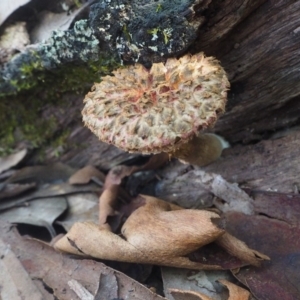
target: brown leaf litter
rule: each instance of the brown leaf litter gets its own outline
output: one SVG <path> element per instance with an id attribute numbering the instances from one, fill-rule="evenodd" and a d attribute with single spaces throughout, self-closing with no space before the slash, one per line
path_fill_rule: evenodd
<path id="1" fill-rule="evenodd" d="M 201 210 L 187 210 L 152 197 L 141 195 L 135 200 L 145 204 L 132 213 L 121 229 L 122 237 L 110 231 L 108 226 L 89 223 L 76 223 L 71 229 L 63 238 L 56 242 L 55 246 L 58 250 L 79 255 L 90 256 L 97 258 L 118 261 L 123 261 L 137 263 L 146 263 L 194 269 L 222 269 L 221 265 L 212 265 L 191 261 L 187 256 L 203 246 L 215 241 L 224 248 L 247 264 L 252 264 L 258 266 L 262 260 L 268 259 L 268 257 L 254 250 L 250 249 L 242 242 L 233 237 L 214 224 L 213 219 L 219 219 L 219 215 L 213 212 Z"/>
<path id="2" fill-rule="evenodd" d="M 4 272 L 0 272 L 0 285 L 6 289 L 1 291 L 1 295 L 4 299 L 12 299 L 16 300 L 27 299 L 37 299 L 50 300 L 54 297 L 61 300 L 80 299 L 70 287 L 75 280 L 91 294 L 101 300 L 106 300 L 111 298 L 98 297 L 99 294 L 108 295 L 109 291 L 114 290 L 114 298 L 125 299 L 140 299 L 159 300 L 164 298 L 152 292 L 144 286 L 118 271 L 112 269 L 97 261 L 86 259 L 80 260 L 59 254 L 49 245 L 34 239 L 21 237 L 13 225 L 2 222 L 0 222 L 0 255 L 2 259 L 0 261 L 1 270 L 7 270 Z M 4 292 L 8 293 L 6 298 Z M 106 284 L 110 281 L 110 285 Z M 33 297 L 37 294 L 37 298 Z"/>

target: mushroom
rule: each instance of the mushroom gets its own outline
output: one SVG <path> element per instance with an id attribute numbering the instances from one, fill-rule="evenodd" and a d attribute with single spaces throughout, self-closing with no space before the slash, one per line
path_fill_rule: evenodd
<path id="1" fill-rule="evenodd" d="M 101 82 L 94 85 L 91 92 L 86 95 L 84 101 L 85 105 L 82 114 L 85 125 L 104 142 L 114 145 L 126 151 L 147 154 L 153 154 L 163 152 L 178 158 L 184 162 L 199 165 L 205 165 L 215 160 L 221 155 L 222 149 L 228 145 L 221 137 L 213 134 L 203 133 L 203 130 L 213 126 L 220 114 L 224 113 L 229 83 L 225 71 L 214 57 L 206 57 L 202 52 L 192 56 L 186 55 L 178 59 L 170 57 L 165 63 L 154 63 L 150 70 L 139 64 L 119 69 L 113 72 L 114 76 L 105 76 Z"/>

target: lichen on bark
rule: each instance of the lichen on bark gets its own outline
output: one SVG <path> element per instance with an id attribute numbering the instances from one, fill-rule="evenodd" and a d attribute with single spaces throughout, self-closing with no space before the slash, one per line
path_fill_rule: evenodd
<path id="1" fill-rule="evenodd" d="M 93 83 L 101 81 L 101 77 L 124 64 L 132 64 L 138 61 L 149 67 L 153 62 L 164 61 L 166 58 L 184 53 L 196 38 L 198 28 L 203 22 L 203 16 L 195 17 L 196 13 L 205 9 L 210 1 L 204 0 L 194 0 L 174 1 L 162 0 L 158 1 L 122 0 L 100 0 L 91 6 L 89 20 L 78 20 L 72 29 L 65 31 L 54 31 L 51 38 L 39 44 L 28 46 L 26 50 L 15 56 L 7 63 L 0 68 L 0 99 L 1 105 L 0 118 L 2 125 L 0 132 L 0 148 L 12 147 L 14 143 L 13 134 L 19 126 L 24 129 L 24 124 L 33 131 L 37 128 L 36 123 L 39 118 L 39 110 L 47 103 L 59 103 L 62 96 L 67 92 L 74 92 L 84 95 Z M 32 142 L 31 136 L 37 136 L 29 130 L 27 136 Z M 39 141 L 39 147 L 45 140 L 39 137 L 34 139 Z M 12 107 L 19 107 L 19 112 L 15 113 Z M 31 110 L 29 114 L 27 111 L 29 106 Z M 34 104 L 28 106 L 29 102 Z"/>

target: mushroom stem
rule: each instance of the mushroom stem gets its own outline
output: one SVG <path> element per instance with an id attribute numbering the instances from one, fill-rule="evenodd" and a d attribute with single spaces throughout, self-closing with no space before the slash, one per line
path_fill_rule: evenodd
<path id="1" fill-rule="evenodd" d="M 199 166 L 204 166 L 209 164 L 213 162 L 218 159 L 221 155 L 223 149 L 230 146 L 228 142 L 225 139 L 218 135 L 210 133 L 201 134 L 192 138 L 190 141 L 184 144 L 173 152 L 169 154 L 177 158 L 182 162 Z"/>

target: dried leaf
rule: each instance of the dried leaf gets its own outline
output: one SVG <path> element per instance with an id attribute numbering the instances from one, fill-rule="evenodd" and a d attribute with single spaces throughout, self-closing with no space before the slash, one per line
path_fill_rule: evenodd
<path id="1" fill-rule="evenodd" d="M 0 18 L 0 25 L 5 21 L 8 16 L 20 7 L 24 5 L 29 2 L 31 1 L 29 0 L 13 0 L 15 1 L 7 0 L 1 0 L 0 3 L 0 13 L 1 11 Z"/>
<path id="2" fill-rule="evenodd" d="M 95 296 L 95 300 L 99 300 L 116 299 L 118 298 L 118 288 L 117 277 L 113 273 L 111 274 L 106 274 L 108 275 L 102 274 L 100 278 L 100 282 L 98 290 L 96 295 Z"/>
<path id="3" fill-rule="evenodd" d="M 43 295 L 41 294 L 20 262 L 17 257 L 11 249 L 10 245 L 6 243 L 0 238 L 0 271 L 0 287 L 1 285 L 0 296 L 1 300 L 8 300 L 15 299 L 13 300 L 32 299 L 43 299 Z"/>
<path id="4" fill-rule="evenodd" d="M 271 260 L 264 263 L 261 268 L 244 268 L 234 274 L 238 280 L 248 287 L 256 299 L 270 299 L 274 300 L 291 299 L 300 299 L 300 294 L 298 286 L 300 279 L 299 267 L 300 263 L 300 241 L 299 243 L 300 230 L 299 226 L 292 226 L 285 222 L 278 220 L 257 215 L 253 216 L 247 216 L 238 212 L 226 213 L 227 230 L 238 237 L 242 237 L 245 242 L 252 247 L 270 256 Z"/>
<path id="5" fill-rule="evenodd" d="M 61 221 L 56 222 L 64 227 L 67 232 L 71 227 L 77 222 L 85 221 L 97 223 L 98 221 L 98 201 L 99 197 L 94 193 L 77 193 L 73 195 L 67 195 L 66 197 L 68 204 L 68 209 L 67 213 Z"/>
<path id="6" fill-rule="evenodd" d="M 253 199 L 246 193 L 235 183 L 230 183 L 225 180 L 222 176 L 216 174 L 210 173 L 206 173 L 199 170 L 197 174 L 201 176 L 201 180 L 208 180 L 207 175 L 211 177 L 210 182 L 211 180 L 211 192 L 215 195 L 226 202 L 224 203 L 216 201 L 214 203 L 220 210 L 224 212 L 231 211 L 238 211 L 249 215 L 254 213 L 253 204 Z"/>
<path id="7" fill-rule="evenodd" d="M 171 192 L 176 195 L 172 197 L 168 196 L 168 199 L 177 203 L 180 201 L 184 201 L 182 206 L 186 207 L 197 206 L 196 201 L 190 202 L 188 196 L 192 196 L 192 198 L 198 200 L 200 205 L 204 206 L 211 202 L 211 193 L 224 201 L 220 201 L 216 200 L 214 204 L 222 211 L 224 212 L 233 210 L 242 212 L 246 214 L 253 214 L 253 199 L 235 184 L 229 183 L 221 176 L 213 173 L 209 173 L 202 170 L 191 170 L 193 171 L 185 172 L 183 175 L 175 177 L 171 176 L 171 178 L 162 180 L 157 186 L 157 191 L 160 195 L 164 195 L 167 189 L 171 188 Z M 178 200 L 181 196 L 184 200 Z"/>
<path id="8" fill-rule="evenodd" d="M 33 239 L 23 238 L 17 232 L 11 225 L 0 222 L 0 235 L 8 250 L 8 245 L 18 258 L 30 277 L 41 282 L 46 286 L 48 290 L 52 290 L 55 299 L 65 300 L 78 299 L 67 283 L 74 279 L 92 294 L 95 295 L 99 285 L 99 276 L 116 276 L 116 280 L 118 293 L 118 298 L 123 299 L 138 299 L 161 300 L 166 299 L 155 294 L 144 286 L 125 275 L 106 266 L 102 263 L 86 259 L 82 260 L 74 259 L 57 253 L 53 248 L 46 244 Z M 34 299 L 32 294 L 25 299 Z M 0 279 L 2 274 L 7 276 L 5 272 L 0 272 Z M 18 299 L 10 297 L 4 300 Z M 47 300 L 42 297 L 36 299 Z"/>
<path id="9" fill-rule="evenodd" d="M 234 280 L 234 277 L 227 271 L 196 271 L 184 269 L 178 269 L 166 267 L 162 267 L 162 276 L 164 288 L 165 295 L 169 300 L 174 300 L 174 298 L 170 292 L 170 290 L 191 291 L 198 292 L 203 294 L 215 300 L 228 300 L 228 294 L 227 289 L 218 283 L 217 280 L 224 278 L 230 280 Z"/>
<path id="10" fill-rule="evenodd" d="M 26 156 L 28 150 L 24 149 L 18 152 L 4 157 L 0 157 L 0 173 L 11 168 L 15 166 L 20 162 L 21 162 L 24 157 Z M 1 8 L 1 4 L 0 3 L 0 8 Z M 0 18 L 1 20 L 1 16 Z M 4 1 L 5 3 L 5 0 Z M 0 10 L 1 12 L 1 9 Z"/>
<path id="11" fill-rule="evenodd" d="M 23 205 L 27 202 L 35 199 L 51 197 L 56 196 L 61 196 L 75 193 L 92 192 L 100 192 L 101 190 L 97 185 L 91 184 L 83 186 L 73 186 L 66 183 L 60 184 L 54 184 L 50 185 L 48 184 L 41 186 L 39 190 L 37 190 L 28 195 L 24 196 L 17 197 L 9 200 L 10 201 L 4 201 L 0 202 L 0 211 L 19 206 Z"/>
<path id="12" fill-rule="evenodd" d="M 22 183 L 30 182 L 43 183 L 57 183 L 67 181 L 70 176 L 75 173 L 75 169 L 72 168 L 65 164 L 59 162 L 51 165 L 43 166 L 35 166 L 25 167 L 19 170 L 6 181 L 8 183 L 17 183 L 15 182 Z"/>
<path id="13" fill-rule="evenodd" d="M 51 198 L 47 198 L 35 200 L 30 202 L 28 206 L 15 208 L 1 212 L 0 215 L 1 220 L 6 221 L 13 223 L 21 223 L 34 225 L 43 227 L 47 228 L 52 237 L 56 236 L 56 233 L 52 225 L 56 218 L 58 218 L 67 208 L 67 200 L 63 197 L 55 197 Z"/>
<path id="14" fill-rule="evenodd" d="M 145 202 L 145 204 L 132 213 L 125 223 L 122 228 L 122 233 L 126 240 L 111 232 L 104 226 L 99 226 L 89 223 L 76 223 L 71 229 L 66 236 L 56 242 L 55 247 L 59 250 L 81 255 L 89 255 L 93 257 L 104 259 L 140 263 L 146 263 L 198 269 L 221 269 L 216 265 L 207 265 L 191 261 L 185 256 L 188 254 L 206 244 L 211 242 L 224 233 L 222 229 L 217 228 L 210 219 L 217 219 L 220 217 L 215 213 L 206 211 L 194 210 L 186 210 L 158 199 L 147 196 L 140 196 L 137 201 Z"/>
<path id="15" fill-rule="evenodd" d="M 229 291 L 229 296 L 228 300 L 248 300 L 250 296 L 250 292 L 228 281 L 224 279 L 221 279 L 217 281 L 219 282 L 225 286 L 226 286 Z"/>
<path id="16" fill-rule="evenodd" d="M 9 198 L 20 195 L 21 194 L 26 191 L 28 191 L 34 188 L 36 188 L 36 184 L 34 183 L 29 183 L 25 184 L 8 184 L 4 185 L 1 191 L 0 198 L 0 199 L 4 199 Z"/>
<path id="17" fill-rule="evenodd" d="M 186 290 L 170 289 L 170 292 L 173 298 L 170 300 L 216 300 L 216 298 L 211 298 L 213 297 L 208 296 L 204 293 Z M 220 279 L 219 282 L 226 287 L 229 291 L 229 296 L 228 300 L 248 300 L 250 296 L 250 292 L 224 279 Z"/>
<path id="18" fill-rule="evenodd" d="M 123 178 L 130 175 L 137 167 L 129 167 L 124 165 L 122 166 L 118 166 L 111 169 L 108 174 L 105 180 L 104 189 L 99 199 L 99 224 L 107 224 L 107 217 L 116 215 L 118 212 L 114 209 L 119 193 L 120 188 L 119 186 Z"/>
<path id="19" fill-rule="evenodd" d="M 103 185 L 104 180 L 105 182 L 105 175 L 97 169 L 94 167 L 89 165 L 79 170 L 75 173 L 69 178 L 69 183 L 73 185 L 78 184 L 86 184 L 90 182 L 92 180 L 97 183 L 99 182 L 103 183 L 101 185 Z"/>
<path id="20" fill-rule="evenodd" d="M 207 296 L 206 295 L 199 292 L 190 291 L 186 291 L 174 289 L 171 289 L 170 292 L 173 297 L 174 300 L 216 300 L 212 298 Z"/>
<path id="21" fill-rule="evenodd" d="M 108 174 L 105 180 L 104 188 L 103 192 L 100 197 L 99 202 L 99 224 L 107 224 L 107 217 L 116 215 L 117 213 L 114 207 L 116 203 L 119 193 L 126 196 L 126 194 L 119 186 L 124 178 L 136 172 L 148 170 L 157 168 L 163 165 L 169 159 L 167 154 L 163 153 L 154 155 L 149 158 L 148 162 L 141 166 L 127 166 L 123 165 L 117 166 L 111 169 Z"/>
<path id="22" fill-rule="evenodd" d="M 267 216 L 273 219 L 276 219 L 284 221 L 293 226 L 300 226 L 300 194 L 288 194 L 272 192 L 262 191 L 261 192 L 255 191 L 251 192 L 255 200 L 255 209 L 256 213 Z"/>
<path id="23" fill-rule="evenodd" d="M 234 256 L 251 265 L 257 266 L 257 267 L 261 266 L 261 263 L 266 260 L 270 260 L 271 259 L 267 256 L 255 250 L 251 249 L 244 243 L 228 233 L 224 233 L 221 237 L 218 238 L 215 242 L 223 248 L 227 250 L 227 252 Z"/>
<path id="24" fill-rule="evenodd" d="M 224 249 L 215 243 L 213 243 L 204 246 L 191 254 L 190 257 L 191 260 L 203 263 L 210 265 L 218 265 L 224 270 L 233 269 L 237 269 L 248 265 L 249 263 L 243 261 L 238 258 L 231 255 Z"/>

